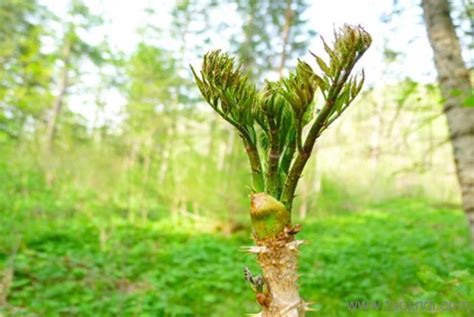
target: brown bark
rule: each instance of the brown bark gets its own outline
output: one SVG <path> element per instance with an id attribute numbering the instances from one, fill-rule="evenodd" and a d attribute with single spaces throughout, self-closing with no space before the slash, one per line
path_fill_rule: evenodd
<path id="1" fill-rule="evenodd" d="M 298 259 L 298 250 L 295 242 L 292 237 L 286 238 L 282 237 L 274 240 L 257 241 L 257 243 L 266 248 L 269 252 L 263 252 L 258 255 L 258 260 L 261 265 L 265 282 L 269 291 L 267 305 L 262 307 L 262 317 L 286 316 L 292 316 L 297 317 L 304 316 L 305 305 L 300 297 L 297 283 L 298 277 L 297 271 Z"/>
<path id="2" fill-rule="evenodd" d="M 256 316 L 265 317 L 301 317 L 305 315 L 305 311 L 311 310 L 308 303 L 303 302 L 299 294 L 297 267 L 298 263 L 299 247 L 304 241 L 295 239 L 295 235 L 301 230 L 299 225 L 291 226 L 290 213 L 282 203 L 266 193 L 252 193 L 250 215 L 252 224 L 253 234 L 256 245 L 248 248 L 248 252 L 256 254 L 263 273 L 263 277 L 257 277 L 260 282 L 246 276 L 247 280 L 252 283 L 256 292 L 256 300 L 261 305 L 262 311 Z"/>
<path id="3" fill-rule="evenodd" d="M 470 81 L 468 70 L 462 58 L 461 47 L 450 14 L 449 4 L 447 0 L 423 0 L 422 4 L 428 36 L 433 52 L 441 93 L 444 100 L 444 109 L 447 119 L 458 179 L 462 193 L 463 206 L 469 223 L 472 241 L 474 244 L 474 107 L 464 107 L 463 103 L 472 91 L 472 85 Z"/>
<path id="4" fill-rule="evenodd" d="M 297 266 L 298 262 L 299 246 L 304 242 L 301 240 L 295 240 L 294 235 L 299 231 L 296 226 L 291 229 L 289 227 L 277 237 L 273 238 L 259 239 L 255 239 L 257 246 L 250 247 L 248 252 L 257 254 L 257 259 L 263 271 L 264 289 L 262 293 L 256 293 L 256 298 L 263 311 L 253 316 L 264 317 L 301 317 L 305 316 L 305 312 L 313 310 L 309 307 L 309 303 L 303 301 L 299 294 Z"/>

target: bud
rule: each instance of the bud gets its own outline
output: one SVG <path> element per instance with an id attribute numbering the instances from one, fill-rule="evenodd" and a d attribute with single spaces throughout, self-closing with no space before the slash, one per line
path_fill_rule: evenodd
<path id="1" fill-rule="evenodd" d="M 362 44 L 365 50 L 364 51 L 368 49 L 370 46 L 372 42 L 372 38 L 371 38 L 370 34 L 361 27 L 358 28 L 361 30 L 362 40 Z"/>
<path id="2" fill-rule="evenodd" d="M 283 232 L 285 227 L 290 223 L 290 213 L 282 203 L 267 193 L 261 192 L 263 193 L 256 193 L 251 195 L 251 202 L 250 215 L 255 236 L 259 239 L 272 238 L 276 237 L 279 233 Z"/>
<path id="3" fill-rule="evenodd" d="M 265 81 L 265 85 L 259 95 L 260 105 L 263 110 L 268 112 L 269 111 L 274 111 L 275 96 L 276 96 L 275 92 L 276 88 L 275 89 L 275 84 L 269 81 Z"/>
<path id="4" fill-rule="evenodd" d="M 335 49 L 338 55 L 345 66 L 351 65 L 355 62 L 356 58 L 361 56 L 370 47 L 372 40 L 370 35 L 360 26 L 356 26 L 344 25 L 340 30 L 338 34 L 336 34 Z"/>
<path id="5" fill-rule="evenodd" d="M 281 86 L 280 93 L 286 101 L 290 104 L 298 118 L 301 118 L 309 108 L 314 98 L 314 95 L 318 86 L 313 80 L 315 74 L 310 65 L 300 60 L 299 61 L 295 72 L 290 74 L 289 78 L 281 80 L 282 85 Z"/>

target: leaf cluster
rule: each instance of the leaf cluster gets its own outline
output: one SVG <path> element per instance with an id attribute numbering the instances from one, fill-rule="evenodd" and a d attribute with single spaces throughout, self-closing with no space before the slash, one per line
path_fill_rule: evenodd
<path id="1" fill-rule="evenodd" d="M 321 56 L 311 53 L 322 73 L 316 73 L 308 63 L 299 60 L 296 69 L 287 77 L 274 82 L 266 81 L 262 90 L 257 92 L 254 84 L 250 82 L 248 73 L 244 73 L 240 65 L 236 65 L 235 60 L 219 50 L 209 52 L 204 57 L 202 68 L 199 74 L 191 67 L 198 87 L 205 99 L 216 112 L 238 130 L 244 142 L 251 166 L 253 191 L 264 191 L 278 199 L 282 200 L 290 210 L 297 182 L 314 146 L 315 141 L 321 134 L 351 103 L 362 89 L 365 74 L 359 77 L 351 75 L 354 66 L 371 44 L 371 37 L 362 27 L 346 25 L 337 32 L 332 47 L 323 39 L 324 48 L 329 57 L 328 63 Z M 325 101 L 319 111 L 315 111 L 315 94 L 319 88 Z M 304 130 L 309 125 L 309 131 Z"/>
<path id="2" fill-rule="evenodd" d="M 238 129 L 242 133 L 246 135 L 255 141 L 255 134 L 253 128 L 254 119 L 252 114 L 252 110 L 255 106 L 257 98 L 255 85 L 249 81 L 248 74 L 243 73 L 241 66 L 235 66 L 235 60 L 219 50 L 216 50 L 205 54 L 200 76 L 199 77 L 193 67 L 191 66 L 196 82 L 204 98 L 215 111 L 222 117 Z"/>

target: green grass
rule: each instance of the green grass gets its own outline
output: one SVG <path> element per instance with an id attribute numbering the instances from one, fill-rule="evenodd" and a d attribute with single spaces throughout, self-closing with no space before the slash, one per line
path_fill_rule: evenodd
<path id="1" fill-rule="evenodd" d="M 242 276 L 242 269 L 246 264 L 253 270 L 258 270 L 254 258 L 240 251 L 240 246 L 251 244 L 247 231 L 230 236 L 214 232 L 206 224 L 166 219 L 139 225 L 131 225 L 117 217 L 99 223 L 79 212 L 65 212 L 63 217 L 47 211 L 34 211 L 27 215 L 15 208 L 16 212 L 5 212 L 0 231 L 0 267 L 4 273 L 9 266 L 15 270 L 3 313 L 7 316 L 239 316 L 259 310 L 251 291 Z M 375 312 L 350 312 L 345 303 L 349 301 L 429 301 L 438 303 L 448 301 L 474 301 L 474 255 L 468 244 L 463 214 L 458 210 L 434 208 L 422 203 L 398 200 L 372 207 L 360 213 L 342 214 L 303 224 L 302 238 L 309 242 L 302 247 L 301 269 L 301 291 L 304 298 L 315 302 L 320 311 L 313 316 L 413 316 L 413 313 Z M 425 315 L 448 316 L 470 316 L 473 312 L 451 312 Z M 17 251 L 16 257 L 11 256 L 16 245 Z"/>

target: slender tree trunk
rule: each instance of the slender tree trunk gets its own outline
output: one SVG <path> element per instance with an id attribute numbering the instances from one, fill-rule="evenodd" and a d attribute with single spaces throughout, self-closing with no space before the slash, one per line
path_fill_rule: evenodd
<path id="1" fill-rule="evenodd" d="M 292 21 L 294 13 L 291 7 L 293 1 L 291 0 L 287 0 L 287 7 L 285 13 L 285 23 L 283 28 L 282 37 L 283 42 L 279 68 L 279 72 L 280 78 L 282 78 L 284 74 L 283 74 L 286 61 L 288 53 L 287 52 L 287 47 L 289 40 L 289 35 Z"/>
<path id="2" fill-rule="evenodd" d="M 309 187 L 308 183 L 311 183 L 311 179 L 303 181 L 302 180 L 300 187 L 300 199 L 301 203 L 299 209 L 299 216 L 302 220 L 306 219 L 308 208 L 308 201 Z"/>
<path id="3" fill-rule="evenodd" d="M 453 151 L 457 174 L 462 193 L 463 205 L 469 224 L 472 242 L 474 246 L 474 108 L 463 105 L 467 97 L 472 91 L 472 87 L 467 69 L 462 58 L 460 43 L 451 18 L 448 0 L 423 0 L 422 5 L 424 12 L 424 17 L 430 43 L 434 53 L 434 57 L 441 93 L 444 100 L 444 112 L 446 113 L 450 136 L 453 147 Z"/>
<path id="4" fill-rule="evenodd" d="M 140 208 L 142 216 L 142 220 L 146 223 L 148 220 L 148 209 L 147 205 L 144 200 L 148 187 L 150 176 L 150 172 L 153 161 L 154 140 L 153 136 L 155 132 L 153 129 L 152 132 L 149 134 L 144 143 L 144 149 L 146 152 L 144 153 L 143 172 L 141 191 L 140 204 Z"/>
<path id="5" fill-rule="evenodd" d="M 228 140 L 224 145 L 222 152 L 221 161 L 219 165 L 220 169 L 224 172 L 220 175 L 227 175 L 222 178 L 220 182 L 223 186 L 222 188 L 225 195 L 229 192 L 232 177 L 227 176 L 230 175 L 235 167 L 236 146 L 235 137 L 235 133 L 230 132 Z"/>
<path id="6" fill-rule="evenodd" d="M 132 223 L 135 221 L 135 205 L 134 200 L 136 199 L 136 195 L 133 184 L 133 171 L 139 150 L 141 145 L 138 139 L 133 139 L 129 155 L 127 159 L 126 168 L 127 177 L 128 195 L 128 204 L 127 209 L 128 217 L 128 221 Z"/>
<path id="7" fill-rule="evenodd" d="M 371 126 L 370 149 L 370 159 L 372 167 L 372 170 L 376 171 L 379 162 L 380 152 L 380 143 L 381 129 L 383 125 L 382 122 L 382 117 L 379 103 L 375 100 L 373 104 L 374 108 L 374 111 L 372 115 L 371 122 Z M 383 105 L 384 103 L 384 95 L 382 93 L 381 100 Z"/>
<path id="8" fill-rule="evenodd" d="M 163 147 L 164 149 L 162 153 L 160 164 L 158 180 L 158 183 L 160 186 L 164 184 L 169 170 L 169 166 L 173 155 L 172 154 L 174 145 L 173 138 L 176 137 L 176 125 L 174 119 L 173 119 L 171 124 L 168 128 L 166 133 L 163 139 L 165 143 Z"/>
<path id="9" fill-rule="evenodd" d="M 69 82 L 69 63 L 71 47 L 70 48 L 70 43 L 66 41 L 63 52 L 62 63 L 63 61 L 63 67 L 61 73 L 59 84 L 59 89 L 58 94 L 54 101 L 52 112 L 47 124 L 46 135 L 46 149 L 49 154 L 51 154 L 53 149 L 53 144 L 57 128 L 57 123 L 63 107 L 63 100 L 66 95 Z"/>
<path id="10" fill-rule="evenodd" d="M 69 82 L 69 62 L 71 50 L 70 43 L 65 40 L 62 59 L 63 65 L 60 76 L 59 83 L 59 90 L 54 102 L 50 118 L 47 122 L 45 145 L 44 151 L 46 156 L 47 167 L 46 165 L 46 180 L 47 186 L 51 187 L 54 181 L 55 175 L 54 176 L 53 159 L 54 140 L 56 134 L 58 121 L 63 108 L 64 98 L 66 95 Z"/>

